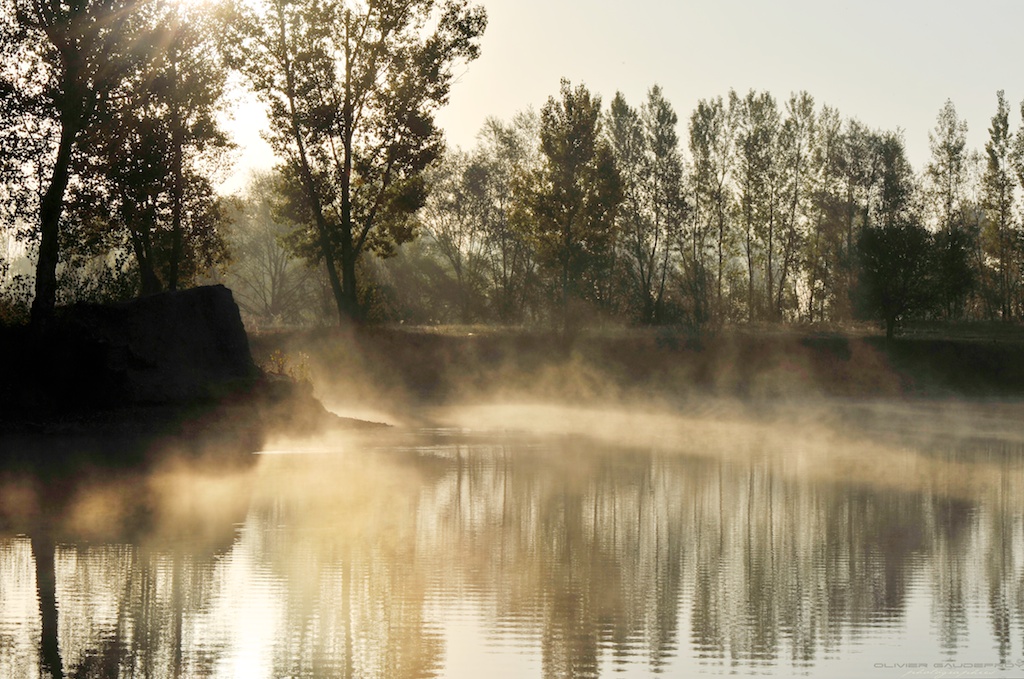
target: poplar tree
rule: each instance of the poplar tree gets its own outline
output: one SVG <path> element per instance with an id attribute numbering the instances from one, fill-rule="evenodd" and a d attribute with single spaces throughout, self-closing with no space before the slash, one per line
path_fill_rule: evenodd
<path id="1" fill-rule="evenodd" d="M 611 105 L 607 118 L 607 132 L 623 182 L 623 201 L 619 213 L 621 243 L 626 256 L 635 300 L 639 305 L 639 319 L 645 323 L 656 323 L 662 316 L 666 285 L 670 269 L 672 250 L 679 241 L 686 204 L 682 193 L 683 167 L 676 130 L 678 117 L 658 86 L 649 89 L 647 100 L 639 112 L 627 104 L 621 93 L 617 94 Z"/>
<path id="2" fill-rule="evenodd" d="M 560 98 L 550 97 L 541 112 L 540 145 L 543 157 L 542 167 L 536 175 L 531 200 L 537 256 L 550 273 L 559 308 L 563 330 L 569 331 L 577 322 L 577 304 L 584 301 L 602 302 L 595 293 L 600 279 L 605 273 L 615 242 L 615 212 L 622 199 L 621 181 L 611 148 L 601 133 L 601 100 L 582 85 L 573 88 L 568 80 L 561 80 Z"/>
<path id="3" fill-rule="evenodd" d="M 684 248 L 685 275 L 693 301 L 692 318 L 699 324 L 715 315 L 725 316 L 724 293 L 726 265 L 734 249 L 733 217 L 735 200 L 731 182 L 735 169 L 735 135 L 738 101 L 734 93 L 730 93 L 729 105 L 721 97 L 699 101 L 689 121 L 689 143 L 693 164 L 691 174 L 693 202 L 691 225 Z"/>
<path id="4" fill-rule="evenodd" d="M 985 145 L 986 167 L 982 180 L 982 198 L 986 221 L 982 234 L 986 253 L 994 265 L 994 283 L 990 285 L 990 314 L 997 310 L 1003 321 L 1012 318 L 1012 296 L 1019 282 L 1015 280 L 1014 267 L 1017 228 L 1014 223 L 1013 208 L 1015 187 L 1011 164 L 1011 138 L 1008 119 L 1009 109 L 1002 89 L 997 94 L 997 110 L 991 121 L 988 140 Z"/>
<path id="5" fill-rule="evenodd" d="M 925 169 L 931 203 L 936 214 L 938 226 L 935 236 L 936 278 L 940 305 L 948 319 L 963 314 L 964 301 L 974 286 L 974 277 L 969 260 L 976 234 L 970 231 L 966 217 L 964 188 L 967 181 L 968 161 L 966 144 L 967 122 L 959 119 L 953 102 L 948 99 L 938 114 L 935 127 L 929 134 L 930 159 Z"/>

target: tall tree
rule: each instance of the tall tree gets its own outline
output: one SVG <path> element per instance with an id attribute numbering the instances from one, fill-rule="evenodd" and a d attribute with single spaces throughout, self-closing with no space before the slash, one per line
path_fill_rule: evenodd
<path id="1" fill-rule="evenodd" d="M 584 84 L 573 88 L 568 80 L 562 80 L 559 100 L 551 96 L 542 109 L 540 135 L 543 164 L 536 176 L 531 205 L 533 215 L 537 256 L 553 276 L 563 330 L 570 330 L 578 320 L 575 305 L 584 300 L 596 301 L 594 293 L 611 256 L 615 237 L 615 211 L 622 199 L 621 181 L 611 149 L 601 134 L 600 97 L 592 96 Z"/>
<path id="2" fill-rule="evenodd" d="M 743 230 L 743 247 L 747 269 L 747 319 L 752 322 L 764 306 L 763 301 L 771 300 L 774 292 L 774 260 L 779 214 L 779 158 L 777 153 L 778 137 L 780 130 L 780 115 L 774 98 L 768 92 L 756 93 L 752 90 L 743 98 L 737 140 L 737 187 Z M 766 299 L 762 301 L 758 287 L 759 278 L 764 282 Z"/>
<path id="3" fill-rule="evenodd" d="M 819 113 L 813 136 L 811 155 L 812 213 L 808 237 L 805 243 L 804 258 L 807 293 L 807 317 L 809 321 L 822 320 L 832 316 L 840 293 L 838 277 L 841 267 L 846 212 L 842 194 L 842 175 L 841 162 L 844 143 L 841 118 L 837 110 L 826 106 Z"/>
<path id="4" fill-rule="evenodd" d="M 155 4 L 147 11 L 154 43 L 153 59 L 127 79 L 120 94 L 85 137 L 92 151 L 79 171 L 80 180 L 71 195 L 74 212 L 97 228 L 118 232 L 130 245 L 138 267 L 140 293 L 146 294 L 166 288 L 175 289 L 224 258 L 225 248 L 219 229 L 223 216 L 220 201 L 215 194 L 212 177 L 230 144 L 217 119 L 223 107 L 227 75 L 216 54 L 209 8 Z"/>
<path id="5" fill-rule="evenodd" d="M 734 243 L 732 220 L 734 201 L 731 180 L 734 170 L 734 149 L 738 100 L 734 93 L 730 93 L 729 105 L 725 104 L 721 96 L 711 100 L 701 100 L 690 117 L 689 142 L 693 163 L 691 180 L 693 199 L 691 226 L 688 241 L 684 246 L 684 268 L 693 301 L 693 317 L 699 323 L 711 317 L 711 301 L 714 300 L 714 313 L 721 315 L 725 312 L 723 300 L 726 265 L 732 254 Z M 707 265 L 710 251 L 711 266 Z"/>
<path id="6" fill-rule="evenodd" d="M 770 317 L 776 320 L 780 319 L 788 308 L 796 311 L 796 294 L 793 285 L 796 277 L 803 240 L 806 236 L 803 222 L 806 216 L 811 170 L 810 158 L 816 121 L 813 98 L 805 91 L 791 95 L 786 105 L 786 115 L 779 134 L 778 149 L 781 167 L 779 206 L 780 215 L 776 238 L 772 239 L 772 246 L 769 250 L 770 265 L 768 275 L 770 293 L 774 288 L 774 296 L 769 295 Z"/>
<path id="7" fill-rule="evenodd" d="M 4 105 L 0 112 L 0 128 L 7 130 L 6 139 L 20 148 L 11 155 L 40 153 L 44 156 L 27 159 L 37 165 L 38 251 L 32 317 L 33 323 L 44 323 L 52 316 L 57 294 L 57 268 L 60 257 L 60 228 L 75 155 L 81 152 L 82 137 L 127 77 L 147 55 L 149 41 L 138 32 L 138 0 L 83 0 L 66 4 L 44 0 L 9 0 L 0 34 L 0 86 Z"/>
<path id="8" fill-rule="evenodd" d="M 965 300 L 974 286 L 974 277 L 970 264 L 970 254 L 973 249 L 972 241 L 976 237 L 968 227 L 964 208 L 968 158 L 966 143 L 967 123 L 959 119 L 952 101 L 948 99 L 938 114 L 935 129 L 929 132 L 930 159 L 925 170 L 931 202 L 937 218 L 938 227 L 935 238 L 936 258 L 936 282 L 939 301 L 947 319 L 962 315 Z"/>
<path id="9" fill-rule="evenodd" d="M 869 225 L 872 200 L 877 185 L 879 136 L 857 120 L 848 120 L 842 138 L 841 150 L 838 156 L 838 166 L 841 179 L 841 202 L 844 214 L 841 244 L 835 277 L 837 290 L 833 308 L 836 320 L 849 320 L 855 315 L 852 295 L 855 290 L 858 269 L 857 258 L 857 245 L 860 231 Z"/>
<path id="10" fill-rule="evenodd" d="M 1008 119 L 1009 109 L 1004 93 L 1001 89 L 997 94 L 997 112 L 992 118 L 989 130 L 989 139 L 985 146 L 987 164 L 982 180 L 983 192 L 983 204 L 986 220 L 983 235 L 987 256 L 993 262 L 995 282 L 990 291 L 992 312 L 997 309 L 1002 320 L 1009 320 L 1012 315 L 1012 295 L 1018 284 L 1014 273 L 1015 251 L 1017 244 L 1017 231 L 1014 221 L 1013 208 L 1015 187 L 1011 163 L 1011 138 Z"/>
<path id="11" fill-rule="evenodd" d="M 527 110 L 516 115 L 507 123 L 494 118 L 488 119 L 479 135 L 479 142 L 473 154 L 473 165 L 476 170 L 468 188 L 479 197 L 475 203 L 479 208 L 478 214 L 484 234 L 484 251 L 489 267 L 491 305 L 498 318 L 505 322 L 521 321 L 530 307 L 535 306 L 536 262 L 529 231 L 530 219 L 528 205 L 530 179 L 540 171 L 541 157 L 539 146 L 540 120 L 535 111 Z"/>
<path id="12" fill-rule="evenodd" d="M 653 86 L 649 91 L 647 100 L 639 112 L 628 105 L 621 93 L 615 96 L 607 116 L 606 130 L 623 182 L 623 202 L 619 212 L 621 242 L 626 255 L 635 298 L 639 305 L 639 318 L 644 324 L 660 321 L 673 248 L 679 241 L 685 209 L 685 203 L 682 190 L 683 166 L 676 129 L 678 117 L 658 86 Z"/>
<path id="13" fill-rule="evenodd" d="M 255 90 L 269 106 L 272 142 L 292 187 L 294 212 L 309 224 L 306 252 L 325 264 L 341 319 L 359 316 L 356 262 L 366 248 L 387 255 L 395 245 L 413 238 L 412 215 L 425 201 L 423 172 L 442 150 L 442 136 L 434 121 L 435 111 L 447 101 L 456 65 L 479 56 L 478 41 L 486 25 L 485 10 L 461 0 L 370 0 L 361 3 L 344 0 L 273 0 L 261 11 L 242 6 L 234 17 L 227 46 L 233 62 L 246 74 Z"/>

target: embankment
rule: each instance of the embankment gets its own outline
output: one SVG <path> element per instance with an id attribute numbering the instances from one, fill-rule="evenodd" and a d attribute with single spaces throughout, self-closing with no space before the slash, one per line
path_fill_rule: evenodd
<path id="1" fill-rule="evenodd" d="M 255 360 L 262 363 L 276 351 L 284 353 L 292 364 L 309 373 L 325 401 L 384 408 L 464 402 L 485 399 L 546 399 L 572 403 L 657 400 L 676 404 L 711 397 L 767 402 L 824 397 L 859 399 L 863 398 L 1000 399 L 1024 397 L 1024 337 L 1017 326 L 976 326 L 952 329 L 930 328 L 891 341 L 866 332 L 819 331 L 771 327 L 741 327 L 698 338 L 670 330 L 585 331 L 568 344 L 554 334 L 520 330 L 442 330 L 371 327 L 352 330 L 327 329 L 256 334 L 250 340 Z"/>

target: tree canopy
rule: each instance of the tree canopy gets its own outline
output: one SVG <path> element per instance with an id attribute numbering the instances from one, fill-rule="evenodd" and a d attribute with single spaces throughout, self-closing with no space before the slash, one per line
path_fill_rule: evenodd
<path id="1" fill-rule="evenodd" d="M 442 135 L 433 118 L 437 109 L 447 101 L 456 66 L 479 56 L 479 39 L 486 25 L 485 11 L 462 0 L 371 0 L 365 3 L 328 0 L 273 0 L 264 7 L 235 6 L 225 44 L 231 63 L 242 71 L 269 108 L 271 131 L 269 138 L 281 161 L 293 217 L 310 228 L 296 240 L 311 261 L 324 262 L 341 319 L 360 316 L 356 262 L 365 249 L 386 256 L 398 245 L 413 239 L 415 227 L 412 217 L 425 201 L 424 171 L 442 151 Z"/>

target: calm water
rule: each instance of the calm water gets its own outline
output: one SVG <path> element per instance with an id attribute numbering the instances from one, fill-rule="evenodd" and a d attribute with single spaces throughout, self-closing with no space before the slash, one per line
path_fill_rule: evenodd
<path id="1" fill-rule="evenodd" d="M 359 440 L 287 444 L 262 454 L 253 469 L 216 473 L 179 464 L 143 477 L 103 474 L 50 482 L 7 476 L 0 486 L 0 678 L 39 675 L 47 607 L 38 586 L 53 577 L 58 651 L 67 676 L 176 677 L 538 677 L 757 674 L 827 676 L 1023 676 L 1024 663 L 1024 407 L 847 406 L 842 415 L 820 413 L 785 418 L 614 414 L 543 409 L 482 409 L 452 418 L 499 434 L 447 429 Z"/>

